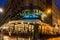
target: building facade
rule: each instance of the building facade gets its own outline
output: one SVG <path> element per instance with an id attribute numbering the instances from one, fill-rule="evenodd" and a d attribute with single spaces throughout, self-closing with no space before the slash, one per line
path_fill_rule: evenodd
<path id="1" fill-rule="evenodd" d="M 52 10 L 53 8 L 52 12 L 53 14 L 51 15 L 53 15 L 52 17 L 53 21 L 52 19 L 53 26 L 55 24 L 60 25 L 60 18 L 59 14 L 60 16 L 60 11 L 57 6 L 55 2 L 54 4 L 54 0 L 52 2 Z"/>
<path id="2" fill-rule="evenodd" d="M 0 21 L 1 22 L 0 25 L 2 25 L 2 24 L 7 22 L 10 21 L 10 18 L 20 12 L 20 13 L 24 13 L 22 12 L 27 9 L 34 10 L 32 9 L 37 9 L 36 12 L 38 11 L 38 13 L 40 9 L 42 12 L 46 12 L 44 11 L 48 8 L 52 8 L 52 0 L 48 1 L 50 0 L 8 0 L 8 2 L 6 6 L 2 17 Z"/>

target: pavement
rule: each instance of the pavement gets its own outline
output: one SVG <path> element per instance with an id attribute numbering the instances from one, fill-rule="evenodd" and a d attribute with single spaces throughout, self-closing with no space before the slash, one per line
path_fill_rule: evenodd
<path id="1" fill-rule="evenodd" d="M 13 36 L 3 35 L 3 37 L 0 33 L 0 40 L 31 40 L 31 38 L 29 36 L 28 38 L 20 37 Z M 60 35 L 59 37 L 55 37 L 47 38 L 41 38 L 37 40 L 60 40 Z"/>
<path id="2" fill-rule="evenodd" d="M 0 37 L 0 40 L 3 40 L 1 39 L 6 40 L 31 40 L 29 37 L 27 38 L 16 37 L 12 36 L 14 37 L 10 36 L 12 37 L 5 35 L 2 37 Z"/>

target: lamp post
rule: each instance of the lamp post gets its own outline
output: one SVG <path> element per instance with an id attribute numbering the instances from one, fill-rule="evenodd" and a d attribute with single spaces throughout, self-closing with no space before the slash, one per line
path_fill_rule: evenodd
<path id="1" fill-rule="evenodd" d="M 32 39 L 37 40 L 38 38 L 38 30 L 39 24 L 36 24 L 35 22 L 34 27 L 34 38 Z"/>
<path id="2" fill-rule="evenodd" d="M 47 10 L 45 10 L 46 15 L 51 17 L 49 17 L 50 19 L 50 23 L 52 27 L 52 9 L 51 8 L 47 8 Z"/>

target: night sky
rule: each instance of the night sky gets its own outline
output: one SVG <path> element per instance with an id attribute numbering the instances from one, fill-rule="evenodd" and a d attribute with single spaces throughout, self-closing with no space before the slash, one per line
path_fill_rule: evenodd
<path id="1" fill-rule="evenodd" d="M 54 0 L 58 8 L 60 9 L 60 0 Z"/>
<path id="2" fill-rule="evenodd" d="M 0 0 L 0 6 L 1 8 L 4 8 L 7 2 L 7 0 Z M 60 9 L 60 0 L 54 0 L 57 6 Z M 1 13 L 0 14 L 1 14 Z M 1 15 L 0 15 L 1 16 Z"/>
<path id="3" fill-rule="evenodd" d="M 0 8 L 4 8 L 7 2 L 7 0 L 0 0 Z M 0 13 L 0 16 L 2 16 L 2 13 Z"/>
<path id="4" fill-rule="evenodd" d="M 4 8 L 7 2 L 7 0 L 0 0 L 0 7 Z"/>

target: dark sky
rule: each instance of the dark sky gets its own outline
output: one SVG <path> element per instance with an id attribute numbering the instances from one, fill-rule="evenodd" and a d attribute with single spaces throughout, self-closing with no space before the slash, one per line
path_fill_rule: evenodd
<path id="1" fill-rule="evenodd" d="M 0 8 L 4 8 L 7 2 L 7 0 L 0 0 Z M 0 13 L 0 16 L 2 16 L 2 13 Z"/>
<path id="2" fill-rule="evenodd" d="M 60 0 L 54 0 L 58 8 L 60 9 Z"/>
<path id="3" fill-rule="evenodd" d="M 4 8 L 7 2 L 7 0 L 0 0 L 0 7 Z"/>

